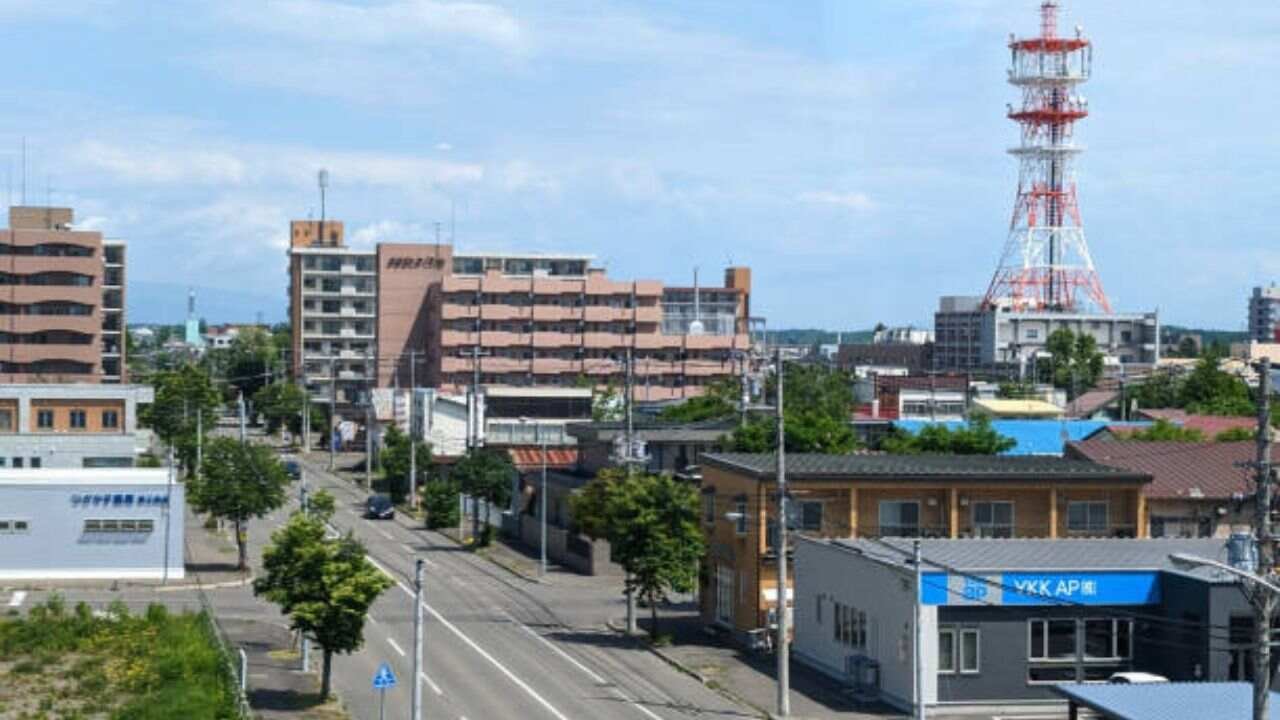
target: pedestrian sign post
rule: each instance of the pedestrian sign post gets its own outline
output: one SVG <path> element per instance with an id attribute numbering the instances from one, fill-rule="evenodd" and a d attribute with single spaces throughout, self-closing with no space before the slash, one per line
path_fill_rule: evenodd
<path id="1" fill-rule="evenodd" d="M 384 720 L 385 716 L 385 694 L 387 689 L 395 687 L 397 683 L 397 678 L 389 665 L 384 661 L 376 671 L 372 679 L 372 687 L 379 692 L 380 698 L 380 709 L 379 716 L 380 720 Z"/>

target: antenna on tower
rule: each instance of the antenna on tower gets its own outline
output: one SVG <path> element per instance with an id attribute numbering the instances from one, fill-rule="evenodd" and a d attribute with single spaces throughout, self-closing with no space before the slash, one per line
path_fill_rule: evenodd
<path id="1" fill-rule="evenodd" d="M 325 245 L 324 225 L 326 217 L 326 192 L 329 182 L 329 174 L 327 169 L 321 168 L 318 172 L 317 177 L 320 200 L 320 218 L 318 228 L 317 245 Z"/>

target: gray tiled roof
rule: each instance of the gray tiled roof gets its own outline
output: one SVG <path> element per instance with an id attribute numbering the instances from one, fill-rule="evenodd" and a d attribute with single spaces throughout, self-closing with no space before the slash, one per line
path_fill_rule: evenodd
<path id="1" fill-rule="evenodd" d="M 1175 569 L 1168 557 L 1172 553 L 1184 553 L 1225 562 L 1227 558 L 1225 540 L 1212 538 L 1109 539 L 1058 538 L 1053 539 L 921 539 L 921 553 L 926 565 L 937 569 L 941 566 L 963 571 L 1132 570 L 1154 570 Z M 818 541 L 853 551 L 870 558 L 897 565 L 912 554 L 913 540 L 905 538 L 879 539 L 835 539 Z"/>
<path id="2" fill-rule="evenodd" d="M 936 480 L 942 478 L 1023 481 L 1029 480 L 1150 482 L 1150 475 L 1106 466 L 1089 461 L 1047 456 L 992 456 L 867 454 L 855 455 L 787 454 L 786 459 L 787 475 L 791 478 L 818 479 L 901 479 Z M 774 454 L 716 453 L 702 456 L 703 465 L 727 469 L 759 478 L 775 477 L 776 461 Z"/>

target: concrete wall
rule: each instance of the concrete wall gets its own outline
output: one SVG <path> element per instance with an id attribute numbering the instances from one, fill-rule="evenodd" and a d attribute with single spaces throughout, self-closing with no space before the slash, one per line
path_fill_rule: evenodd
<path id="1" fill-rule="evenodd" d="M 0 435 L 0 468 L 15 468 L 14 458 L 23 458 L 23 467 L 32 468 L 32 458 L 39 458 L 41 468 L 84 468 L 86 459 L 101 464 L 111 462 L 113 466 L 132 467 L 136 461 L 138 440 L 134 435 L 79 435 L 63 434 L 29 435 Z"/>
<path id="2" fill-rule="evenodd" d="M 29 524 L 28 532 L 0 534 L 0 580 L 63 579 L 160 579 L 168 562 L 168 579 L 184 577 L 184 485 L 164 485 L 167 470 L 83 471 L 72 473 L 54 470 L 0 472 L 0 520 L 26 520 Z M 149 532 L 109 533 L 85 532 L 86 519 L 109 519 L 152 520 L 154 529 Z M 140 496 L 150 498 L 169 495 L 168 505 L 139 501 Z M 111 502 L 73 502 L 73 498 L 99 498 L 110 494 Z"/>

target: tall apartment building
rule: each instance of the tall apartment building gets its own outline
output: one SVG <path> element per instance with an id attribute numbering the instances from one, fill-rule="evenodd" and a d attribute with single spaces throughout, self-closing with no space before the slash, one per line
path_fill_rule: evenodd
<path id="1" fill-rule="evenodd" d="M 374 378 L 377 311 L 376 253 L 345 247 L 343 223 L 336 221 L 294 221 L 290 225 L 289 274 L 289 315 L 293 331 L 291 360 L 294 377 L 303 381 L 308 392 L 316 401 L 324 404 L 335 403 L 339 416 L 362 417 L 370 382 Z"/>
<path id="2" fill-rule="evenodd" d="M 1265 287 L 1255 287 L 1249 300 L 1248 317 L 1248 326 L 1249 336 L 1252 341 L 1263 343 L 1276 343 L 1280 341 L 1280 287 L 1273 285 Z"/>
<path id="3" fill-rule="evenodd" d="M 665 287 L 656 280 L 611 280 L 589 255 L 457 252 L 450 244 L 380 243 L 374 251 L 357 251 L 342 246 L 340 229 L 319 242 L 317 222 L 292 223 L 291 300 L 295 348 L 304 362 L 294 364 L 318 401 L 323 401 L 329 351 L 346 352 L 338 367 L 376 371 L 372 386 L 407 388 L 413 383 L 455 393 L 476 382 L 486 386 L 531 386 L 620 385 L 628 347 L 633 355 L 635 399 L 659 401 L 698 395 L 711 380 L 738 372 L 739 354 L 749 348 L 750 270 L 742 267 L 728 268 L 722 287 Z M 370 361 L 363 360 L 367 343 L 377 347 Z M 367 379 L 353 370 L 352 384 Z M 311 345 L 321 354 L 312 360 Z"/>
<path id="4" fill-rule="evenodd" d="M 0 383 L 120 383 L 126 381 L 125 331 L 125 243 L 104 240 L 101 232 L 74 230 L 72 208 L 14 206 L 9 209 L 9 228 L 0 237 L 0 351 Z"/>

